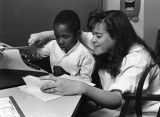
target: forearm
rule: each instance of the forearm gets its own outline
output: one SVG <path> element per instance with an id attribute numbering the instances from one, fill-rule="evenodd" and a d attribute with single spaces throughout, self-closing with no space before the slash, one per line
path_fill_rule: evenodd
<path id="1" fill-rule="evenodd" d="M 52 30 L 48 31 L 44 31 L 37 34 L 41 35 L 39 36 L 43 38 L 40 39 L 55 39 L 54 31 Z"/>
<path id="2" fill-rule="evenodd" d="M 49 42 L 47 41 L 55 39 L 54 31 L 52 30 L 50 31 L 45 31 L 37 33 L 31 34 L 29 39 L 28 40 L 29 45 L 39 45 L 40 47 L 44 44 L 46 43 L 44 42 Z"/>
<path id="3" fill-rule="evenodd" d="M 119 107 L 120 107 L 120 106 L 122 102 L 122 96 L 117 93 L 113 92 L 105 91 L 101 89 L 99 89 L 95 87 L 90 86 L 85 84 L 85 86 L 83 86 L 83 94 L 87 96 L 93 100 L 97 103 L 101 105 L 106 108 L 111 109 L 115 109 Z"/>

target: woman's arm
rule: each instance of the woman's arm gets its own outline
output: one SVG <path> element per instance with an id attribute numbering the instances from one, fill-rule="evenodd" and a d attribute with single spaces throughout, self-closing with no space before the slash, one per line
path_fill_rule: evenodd
<path id="1" fill-rule="evenodd" d="M 84 84 L 86 85 L 82 87 L 84 92 L 81 94 L 83 94 L 89 97 L 96 102 L 106 108 L 111 109 L 115 109 L 121 106 L 122 102 L 122 95 L 120 91 L 112 91 L 114 92 L 110 91 L 105 91 L 102 89 L 101 89 Z"/>
<path id="2" fill-rule="evenodd" d="M 51 76 L 52 77 L 44 78 L 40 78 L 47 81 L 48 82 L 45 82 L 41 88 L 42 91 L 46 93 L 52 93 L 60 95 L 85 95 L 87 96 L 96 102 L 104 107 L 111 109 L 115 109 L 119 107 L 121 107 L 120 106 L 122 102 L 122 96 L 120 92 L 112 91 L 114 92 L 104 91 L 103 89 L 99 89 L 95 87 L 93 87 L 85 83 L 79 81 L 71 80 L 63 78 L 58 78 Z"/>

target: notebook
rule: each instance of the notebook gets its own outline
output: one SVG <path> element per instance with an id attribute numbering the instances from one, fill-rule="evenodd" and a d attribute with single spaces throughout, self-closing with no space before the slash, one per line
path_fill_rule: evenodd
<path id="1" fill-rule="evenodd" d="M 12 96 L 7 96 L 9 97 L 0 97 L 0 117 L 25 117 L 24 113 L 22 111 L 15 100 Z"/>

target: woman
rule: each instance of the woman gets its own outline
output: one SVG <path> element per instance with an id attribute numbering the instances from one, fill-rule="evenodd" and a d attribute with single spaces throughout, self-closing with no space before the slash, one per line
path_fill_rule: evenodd
<path id="1" fill-rule="evenodd" d="M 81 94 L 86 96 L 90 98 L 105 108 L 106 108 L 90 114 L 91 117 L 95 116 L 100 117 L 104 116 L 107 117 L 112 117 L 119 116 L 119 110 L 123 102 L 122 94 L 126 92 L 135 92 L 138 82 L 143 72 L 148 65 L 152 62 L 154 55 L 144 42 L 140 38 L 135 32 L 131 24 L 126 15 L 122 12 L 118 10 L 113 10 L 95 14 L 89 18 L 88 28 L 93 32 L 93 38 L 91 39 L 94 49 L 94 56 L 96 61 L 96 65 L 103 89 L 98 89 L 100 88 L 93 87 L 81 82 L 64 79 L 59 79 L 54 77 L 42 78 L 43 80 L 48 79 L 56 82 L 50 82 L 42 86 L 41 89 L 43 92 L 64 95 L 70 95 Z M 156 94 L 160 93 L 160 72 L 158 65 L 156 65 L 147 78 L 143 89 L 145 93 Z M 155 116 L 159 106 L 160 106 L 159 102 L 149 102 L 151 103 L 146 102 L 143 106 L 143 116 L 150 117 Z M 134 113 L 131 111 L 130 116 L 134 117 Z M 107 109 L 114 109 L 112 111 Z"/>

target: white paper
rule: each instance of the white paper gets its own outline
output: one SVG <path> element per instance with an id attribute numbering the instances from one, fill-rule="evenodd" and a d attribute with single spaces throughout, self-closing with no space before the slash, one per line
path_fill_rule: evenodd
<path id="1" fill-rule="evenodd" d="M 53 94 L 45 93 L 43 93 L 40 89 L 40 88 L 42 85 L 42 84 L 46 82 L 46 80 L 44 81 L 45 80 L 40 80 L 39 78 L 29 75 L 23 78 L 26 84 L 27 85 L 20 86 L 19 88 L 24 91 L 35 96 L 44 101 L 47 101 L 52 100 L 58 98 L 63 96 Z"/>
<path id="2" fill-rule="evenodd" d="M 25 64 L 22 59 L 20 55 L 19 50 L 15 49 L 11 49 L 7 50 L 4 50 L 3 52 L 3 56 L 1 60 L 0 58 L 0 69 L 10 69 L 25 70 L 32 71 L 47 72 L 45 71 L 41 69 L 42 70 L 37 70 L 30 67 Z"/>

